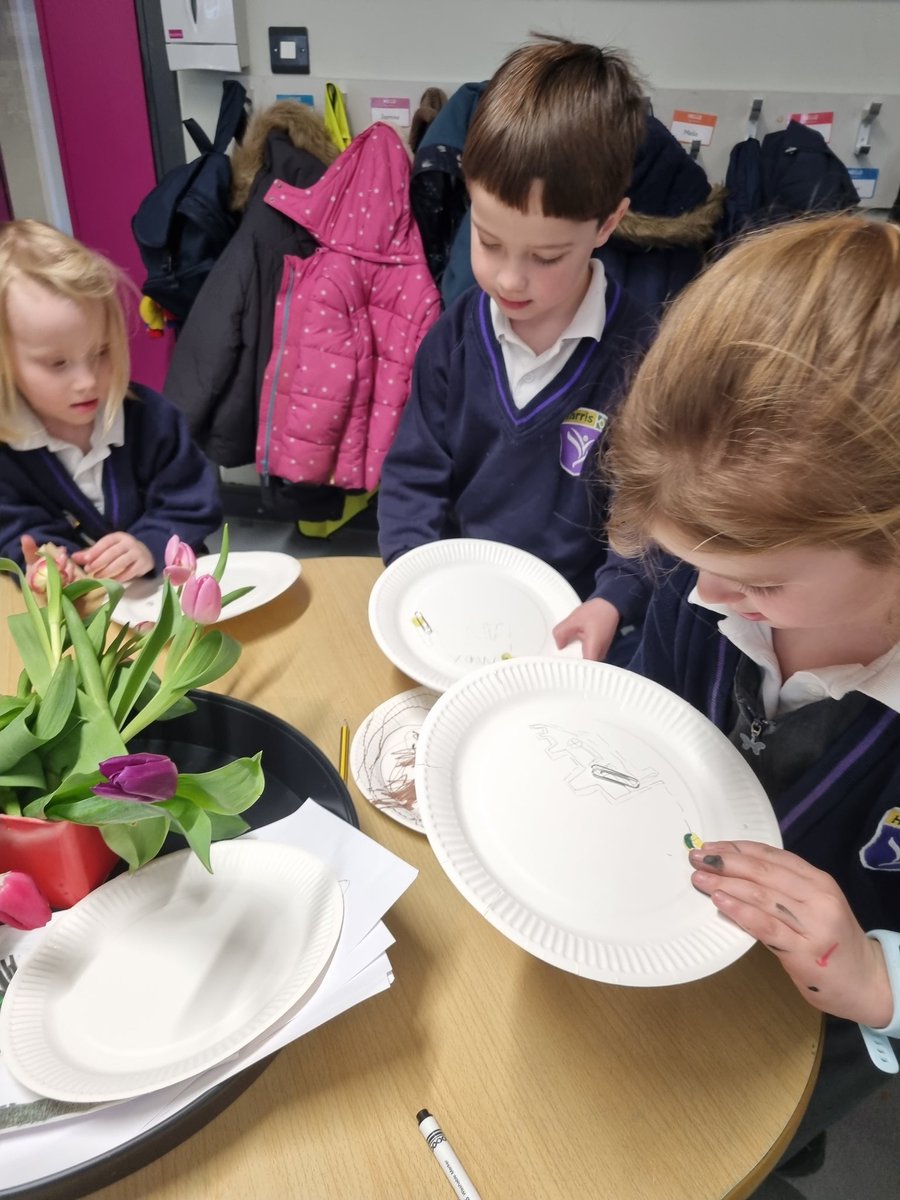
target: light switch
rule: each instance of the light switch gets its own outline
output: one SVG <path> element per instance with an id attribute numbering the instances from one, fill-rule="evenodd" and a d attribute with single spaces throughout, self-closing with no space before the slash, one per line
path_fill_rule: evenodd
<path id="1" fill-rule="evenodd" d="M 273 73 L 295 73 L 310 74 L 308 31 L 306 27 L 268 27 L 271 69 Z"/>

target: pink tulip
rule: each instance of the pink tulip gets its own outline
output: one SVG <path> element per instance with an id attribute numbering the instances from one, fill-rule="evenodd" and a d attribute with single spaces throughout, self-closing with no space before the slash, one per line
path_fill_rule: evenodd
<path id="1" fill-rule="evenodd" d="M 217 580 L 211 575 L 192 575 L 182 589 L 180 597 L 182 609 L 185 615 L 203 625 L 211 624 L 217 621 L 221 613 L 222 603 L 221 589 Z"/>
<path id="2" fill-rule="evenodd" d="M 197 562 L 195 553 L 191 547 L 176 535 L 172 535 L 167 544 L 164 555 L 165 563 L 164 574 L 176 587 L 185 584 L 194 574 Z"/>
<path id="3" fill-rule="evenodd" d="M 30 875 L 17 871 L 8 871 L 0 875 L 0 921 L 16 929 L 27 930 L 38 928 L 47 924 L 51 916 L 51 910 L 47 901 L 34 882 Z"/>
<path id="4" fill-rule="evenodd" d="M 39 594 L 45 593 L 47 589 L 47 560 L 42 556 L 27 566 L 26 571 L 26 582 L 32 591 Z M 52 556 L 59 573 L 62 585 L 66 586 L 78 577 L 78 572 L 76 567 L 69 557 L 65 548 L 57 548 Z"/>

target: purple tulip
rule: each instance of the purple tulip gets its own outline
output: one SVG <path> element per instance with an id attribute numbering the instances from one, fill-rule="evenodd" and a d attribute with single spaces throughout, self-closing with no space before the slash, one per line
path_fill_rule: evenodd
<path id="1" fill-rule="evenodd" d="M 0 921 L 16 929 L 23 930 L 35 929 L 46 925 L 51 916 L 50 906 L 30 875 L 17 871 L 0 872 Z"/>
<path id="2" fill-rule="evenodd" d="M 151 803 L 171 799 L 177 790 L 178 772 L 174 763 L 167 756 L 150 753 L 136 753 L 110 758 L 100 763 L 99 769 L 109 782 L 91 788 L 96 795 L 119 799 Z"/>
<path id="3" fill-rule="evenodd" d="M 197 562 L 195 553 L 191 547 L 176 535 L 172 535 L 166 546 L 164 557 L 166 563 L 163 574 L 172 582 L 173 586 L 180 586 L 186 583 L 194 574 Z"/>
<path id="4" fill-rule="evenodd" d="M 222 605 L 222 593 L 218 582 L 212 575 L 193 575 L 184 586 L 180 596 L 182 609 L 185 615 L 203 625 L 215 623 L 220 617 Z"/>

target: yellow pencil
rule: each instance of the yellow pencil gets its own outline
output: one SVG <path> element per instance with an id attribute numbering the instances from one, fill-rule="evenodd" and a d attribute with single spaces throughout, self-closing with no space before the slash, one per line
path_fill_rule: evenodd
<path id="1" fill-rule="evenodd" d="M 349 725 L 346 719 L 341 724 L 339 750 L 339 774 L 342 781 L 346 784 L 348 780 L 349 735 Z"/>

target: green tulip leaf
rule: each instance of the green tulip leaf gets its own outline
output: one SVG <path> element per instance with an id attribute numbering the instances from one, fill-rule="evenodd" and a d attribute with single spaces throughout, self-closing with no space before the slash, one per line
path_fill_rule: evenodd
<path id="1" fill-rule="evenodd" d="M 160 806 L 166 809 L 172 818 L 173 824 L 185 838 L 206 869 L 211 873 L 210 850 L 212 828 L 209 816 L 200 808 L 177 795 L 170 800 L 161 802 Z"/>
<path id="2" fill-rule="evenodd" d="M 13 614 L 9 616 L 7 624 L 23 663 L 24 669 L 35 691 L 42 695 L 48 685 L 56 664 L 51 651 L 44 609 L 36 605 L 32 597 L 31 603 L 34 607 L 34 615 L 30 612 Z M 30 589 L 26 589 L 27 595 L 31 596 Z"/>
<path id="3" fill-rule="evenodd" d="M 213 842 L 231 840 L 244 833 L 252 827 L 239 816 L 214 813 L 208 813 L 211 826 L 211 837 Z"/>
<path id="4" fill-rule="evenodd" d="M 79 689 L 76 694 L 72 720 L 60 736 L 45 747 L 42 753 L 46 769 L 58 779 L 65 779 L 71 774 L 85 774 L 96 773 L 98 764 L 108 758 L 126 754 L 127 749 L 106 704 L 97 705 L 91 697 Z"/>
<path id="5" fill-rule="evenodd" d="M 4 696 L 0 698 L 0 730 L 16 718 L 31 701 L 31 697 L 15 696 Z"/>
<path id="6" fill-rule="evenodd" d="M 23 757 L 11 770 L 0 775 L 0 789 L 14 789 L 20 793 L 25 790 L 32 789 L 46 790 L 46 777 L 39 752 L 34 752 Z M 21 808 L 21 795 L 16 800 L 16 807 Z M 3 806 L 0 802 L 0 811 L 3 811 Z"/>
<path id="7" fill-rule="evenodd" d="M 68 820 L 78 824 L 97 825 L 127 824 L 149 820 L 153 820 L 159 816 L 160 804 L 136 800 L 132 801 L 105 796 L 97 796 L 90 792 L 82 798 L 70 801 L 61 801 L 56 798 L 45 808 L 50 818 Z"/>
<path id="8" fill-rule="evenodd" d="M 164 683 L 174 691 L 182 692 L 205 684 L 219 678 L 234 666 L 240 656 L 242 647 L 238 642 L 218 630 L 210 630 L 202 639 L 193 645 L 182 661 L 173 679 L 164 678 Z"/>
<path id="9" fill-rule="evenodd" d="M 168 578 L 165 582 L 160 614 L 155 626 L 129 669 L 126 684 L 117 698 L 115 708 L 115 717 L 117 725 L 121 730 L 125 726 L 138 698 L 142 692 L 154 670 L 157 659 L 171 636 L 175 622 L 175 598 Z"/>
<path id="10" fill-rule="evenodd" d="M 254 589 L 253 585 L 247 585 L 234 590 L 222 596 L 222 607 L 224 608 L 236 600 L 253 591 Z"/>
<path id="11" fill-rule="evenodd" d="M 0 772 L 6 772 L 16 765 L 27 755 L 41 747 L 44 743 L 30 728 L 29 722 L 38 705 L 38 698 L 33 696 L 19 714 L 6 724 L 0 732 Z"/>
<path id="12" fill-rule="evenodd" d="M 128 864 L 129 870 L 134 871 L 157 856 L 169 831 L 170 821 L 168 813 L 159 812 L 157 808 L 154 820 L 146 819 L 136 824 L 118 824 L 99 827 L 106 844 Z"/>
<path id="13" fill-rule="evenodd" d="M 50 741 L 62 731 L 71 716 L 76 696 L 77 670 L 73 659 L 69 657 L 61 659 L 51 679 L 44 696 L 40 703 L 33 725 L 34 732 L 42 744 Z"/>
<path id="14" fill-rule="evenodd" d="M 97 705 L 105 707 L 107 702 L 107 695 L 101 672 L 97 653 L 74 606 L 67 596 L 62 595 L 62 609 L 75 654 L 79 674 L 85 691 Z"/>
<path id="15" fill-rule="evenodd" d="M 176 796 L 210 812 L 234 815 L 247 809 L 261 796 L 265 782 L 261 764 L 261 751 L 254 756 L 237 759 L 220 768 L 199 774 L 179 774 Z"/>
<path id="16" fill-rule="evenodd" d="M 229 551 L 230 541 L 227 523 L 223 526 L 220 550 L 216 565 L 213 572 L 213 576 L 219 584 L 221 582 L 227 562 Z"/>

